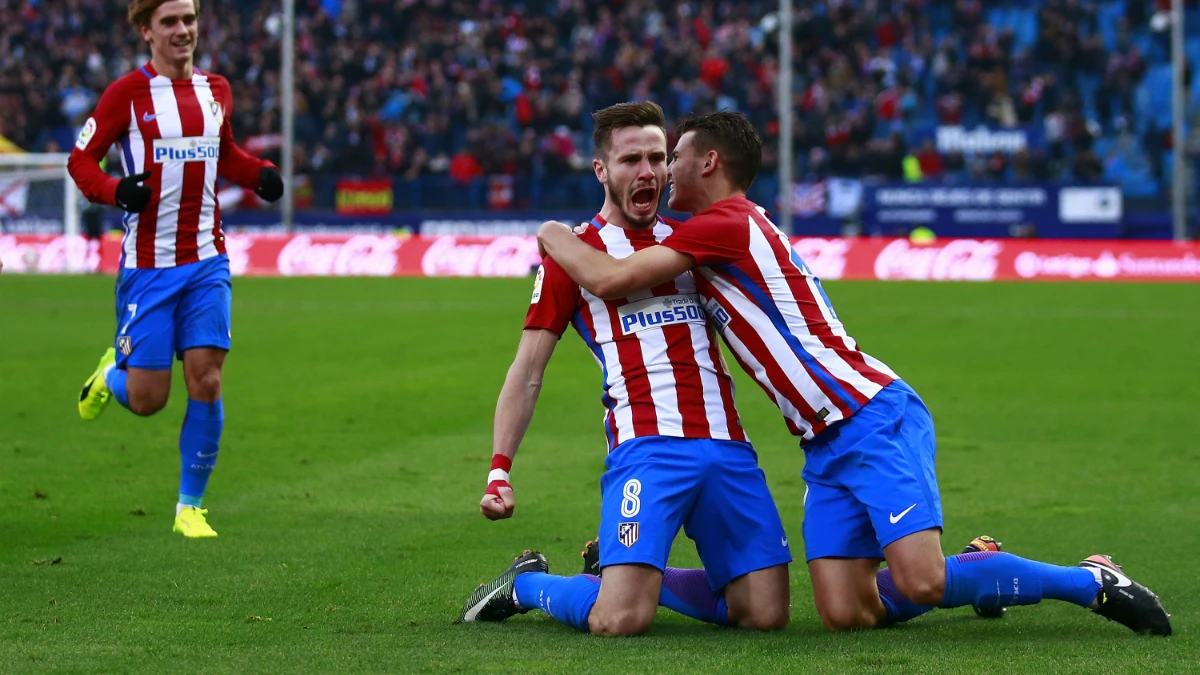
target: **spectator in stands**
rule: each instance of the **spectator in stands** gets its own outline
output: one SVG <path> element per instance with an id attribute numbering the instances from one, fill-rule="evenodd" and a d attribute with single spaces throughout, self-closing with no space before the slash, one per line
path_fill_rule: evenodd
<path id="1" fill-rule="evenodd" d="M 778 19 L 774 0 L 739 1 L 629 0 L 617 3 L 576 0 L 437 0 L 302 0 L 298 3 L 296 96 L 297 168 L 320 174 L 392 175 L 410 179 L 443 172 L 464 181 L 499 172 L 524 177 L 590 171 L 590 111 L 621 100 L 653 98 L 674 118 L 725 107 L 747 113 L 768 139 L 778 139 L 775 101 Z M 1139 88 L 1161 53 L 1143 54 L 1156 1 L 1126 0 L 1119 26 L 1105 26 L 1091 0 L 1046 0 L 1004 5 L 1004 25 L 989 25 L 993 4 L 979 0 L 816 0 L 798 4 L 794 36 L 795 146 L 800 173 L 901 178 L 906 147 L 931 127 L 940 125 L 1043 126 L 1046 150 L 1019 159 L 985 156 L 974 173 L 994 179 L 1000 163 L 1007 174 L 1062 179 L 1104 172 L 1104 163 L 1086 154 L 1097 135 L 1148 130 L 1136 111 Z M 115 0 L 74 0 L 69 3 L 0 3 L 0 133 L 26 151 L 68 146 L 103 85 L 147 59 L 133 30 L 119 30 L 124 4 Z M 253 151 L 278 162 L 281 98 L 279 17 L 271 4 L 207 0 L 196 65 L 236 76 L 234 129 Z M 961 180 L 972 168 L 967 157 L 942 155 L 923 145 L 914 155 L 926 180 Z M 1141 152 L 1161 153 L 1164 143 L 1150 131 Z M 775 167 L 775 143 L 768 143 L 764 167 Z M 1021 6 L 1029 24 L 1011 21 Z"/>

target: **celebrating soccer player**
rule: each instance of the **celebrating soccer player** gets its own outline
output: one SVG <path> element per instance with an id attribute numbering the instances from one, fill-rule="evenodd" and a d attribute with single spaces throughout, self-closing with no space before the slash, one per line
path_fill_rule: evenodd
<path id="1" fill-rule="evenodd" d="M 611 256 L 585 243 L 560 223 L 546 223 L 538 235 L 543 249 L 586 291 L 605 298 L 636 296 L 695 267 L 696 283 L 708 314 L 739 362 L 779 407 L 790 431 L 799 438 L 806 456 L 804 538 L 818 612 L 832 630 L 871 628 L 911 619 L 935 607 L 973 606 L 985 612 L 1052 599 L 1075 603 L 1141 633 L 1170 635 L 1169 617 L 1152 591 L 1130 580 L 1108 556 L 1092 555 L 1075 568 L 1043 564 L 996 550 L 983 541 L 976 551 L 946 558 L 941 547 L 942 513 L 935 472 L 935 439 L 932 417 L 915 391 L 880 361 L 864 353 L 847 333 L 821 285 L 762 209 L 744 196 L 761 164 L 761 140 L 748 120 L 737 113 L 721 112 L 684 120 L 668 173 L 671 209 L 695 214 L 656 245 L 626 256 Z M 876 574 L 882 559 L 889 567 Z"/>
<path id="2" fill-rule="evenodd" d="M 551 258 L 538 271 L 522 337 L 497 403 L 492 468 L 480 509 L 491 520 L 511 517 L 515 504 L 509 474 L 514 456 L 531 419 L 546 365 L 562 333 L 572 324 L 591 351 L 604 373 L 604 425 L 609 451 L 602 480 L 601 561 L 605 576 L 552 576 L 542 554 L 528 551 L 491 583 L 479 587 L 465 603 L 460 621 L 496 621 L 537 608 L 578 629 L 604 635 L 634 635 L 647 630 L 659 604 L 710 623 L 766 630 L 786 627 L 789 612 L 788 565 L 791 559 L 781 520 L 735 409 L 733 382 L 706 323 L 693 277 L 687 270 L 629 298 L 607 301 L 579 288 Z M 656 215 L 666 179 L 666 138 L 662 110 L 654 103 L 618 104 L 595 113 L 595 174 L 605 188 L 605 203 L 580 239 L 585 245 L 621 258 L 652 246 L 672 232 Z M 681 526 L 694 541 L 706 569 L 664 571 L 673 541 Z"/>
<path id="3" fill-rule="evenodd" d="M 82 129 L 68 163 L 69 172 L 85 196 L 93 202 L 115 205 L 126 211 L 121 263 L 117 281 L 117 328 L 114 347 L 108 348 L 80 392 L 79 413 L 84 420 L 95 420 L 112 397 L 137 415 L 153 415 L 168 403 L 173 356 L 182 359 L 188 402 L 179 442 L 182 470 L 173 531 L 188 537 L 216 537 L 200 504 L 217 458 L 224 417 L 221 391 L 223 363 L 230 346 L 231 279 L 216 193 L 216 180 L 220 176 L 275 202 L 283 193 L 282 177 L 271 163 L 253 158 L 236 145 L 230 125 L 233 104 L 230 86 L 225 78 L 193 68 L 200 0 L 133 0 L 127 15 L 151 50 L 151 61 L 109 85 Z M 125 178 L 108 177 L 99 165 L 109 148 L 119 141 Z"/>

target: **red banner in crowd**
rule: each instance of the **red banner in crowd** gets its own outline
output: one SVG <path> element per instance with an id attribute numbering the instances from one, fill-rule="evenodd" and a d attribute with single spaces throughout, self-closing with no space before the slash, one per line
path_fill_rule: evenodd
<path id="1" fill-rule="evenodd" d="M 392 181 L 388 179 L 342 179 L 337 181 L 335 192 L 335 209 L 337 213 L 347 215 L 377 215 L 386 214 L 392 211 L 394 195 Z"/>
<path id="2" fill-rule="evenodd" d="M 921 245 L 906 239 L 792 238 L 793 248 L 818 277 L 832 279 L 968 280 L 973 281 L 1012 280 L 1148 281 L 1200 282 L 1200 242 L 1003 239 L 949 239 Z M 233 273 L 240 276 L 414 276 L 527 277 L 540 261 L 535 238 L 520 236 L 273 235 L 236 235 L 227 235 L 226 243 Z M 0 257 L 6 273 L 115 272 L 121 255 L 118 239 L 105 239 L 101 245 L 76 237 L 44 235 L 0 235 Z"/>

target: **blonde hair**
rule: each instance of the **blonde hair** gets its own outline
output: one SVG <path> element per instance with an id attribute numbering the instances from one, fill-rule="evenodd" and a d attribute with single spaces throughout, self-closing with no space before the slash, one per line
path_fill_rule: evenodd
<path id="1" fill-rule="evenodd" d="M 128 10 L 128 18 L 131 23 L 139 27 L 149 27 L 152 14 L 162 5 L 169 0 L 132 0 L 129 5 Z M 196 13 L 199 14 L 200 8 L 200 0 L 192 0 Z"/>

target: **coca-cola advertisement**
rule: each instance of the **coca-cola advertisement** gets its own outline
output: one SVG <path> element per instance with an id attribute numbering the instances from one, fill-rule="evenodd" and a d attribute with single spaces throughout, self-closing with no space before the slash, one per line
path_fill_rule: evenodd
<path id="1" fill-rule="evenodd" d="M 900 238 L 835 238 L 793 237 L 792 246 L 814 275 L 826 279 L 953 281 L 1038 280 L 1200 282 L 1200 244 L 1194 242 L 1000 239 L 951 239 L 920 243 Z M 536 239 L 529 236 L 444 236 L 301 234 L 230 234 L 225 241 L 234 276 L 323 276 L 518 277 L 530 275 L 540 262 Z M 122 244 L 116 237 L 99 242 L 59 235 L 0 235 L 0 257 L 6 273 L 59 273 L 116 272 Z"/>

